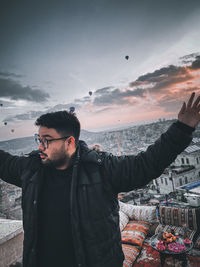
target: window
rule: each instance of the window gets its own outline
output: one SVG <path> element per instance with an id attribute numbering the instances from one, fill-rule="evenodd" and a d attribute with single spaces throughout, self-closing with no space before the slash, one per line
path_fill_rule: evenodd
<path id="1" fill-rule="evenodd" d="M 181 158 L 182 164 L 184 164 L 184 158 Z"/>
<path id="2" fill-rule="evenodd" d="M 186 162 L 189 166 L 189 160 L 190 159 L 186 158 Z"/>
<path id="3" fill-rule="evenodd" d="M 163 185 L 163 178 L 161 178 L 161 182 Z"/>
<path id="4" fill-rule="evenodd" d="M 197 164 L 199 164 L 199 160 L 200 159 L 196 158 Z"/>
<path id="5" fill-rule="evenodd" d="M 185 184 L 189 183 L 188 182 L 188 178 L 186 176 L 185 178 Z"/>
<path id="6" fill-rule="evenodd" d="M 168 185 L 167 178 L 165 178 L 165 184 Z"/>
<path id="7" fill-rule="evenodd" d="M 182 179 L 180 177 L 179 182 L 180 186 L 182 186 Z"/>

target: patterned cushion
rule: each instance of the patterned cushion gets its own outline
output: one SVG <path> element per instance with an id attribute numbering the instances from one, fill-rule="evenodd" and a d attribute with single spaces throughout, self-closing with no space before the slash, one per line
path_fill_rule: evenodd
<path id="1" fill-rule="evenodd" d="M 179 227 L 186 227 L 192 230 L 196 231 L 198 227 L 197 224 L 197 220 L 196 213 L 197 209 L 193 208 L 181 208 L 173 207 L 161 206 L 159 208 L 159 212 L 160 218 L 159 220 L 161 224 L 166 225 L 171 225 Z"/>
<path id="2" fill-rule="evenodd" d="M 187 227 L 191 229 L 192 230 L 197 230 L 199 227 L 200 209 L 198 208 L 183 208 L 171 207 L 161 206 L 159 207 L 160 223 L 162 224 L 166 224 L 173 225 L 181 227 Z"/>
<path id="3" fill-rule="evenodd" d="M 120 200 L 119 203 L 120 211 L 124 212 L 129 218 L 131 218 L 133 214 L 133 210 L 135 205 L 133 205 L 121 202 Z"/>
<path id="4" fill-rule="evenodd" d="M 156 210 L 156 206 L 136 206 L 134 205 L 133 213 L 131 219 L 135 220 L 146 221 L 152 223 L 156 223 L 157 221 Z"/>
<path id="5" fill-rule="evenodd" d="M 156 228 L 156 233 L 163 231 L 168 231 L 173 228 L 175 232 L 176 232 L 182 235 L 187 235 L 191 240 L 195 241 L 200 231 L 200 208 L 182 208 L 166 206 L 160 206 L 159 209 L 159 219 L 160 223 L 157 229 Z"/>
<path id="6" fill-rule="evenodd" d="M 121 202 L 120 200 L 119 202 L 120 210 L 122 211 L 129 216 L 130 219 L 135 220 L 142 221 L 146 221 L 152 223 L 156 223 L 157 221 L 156 210 L 156 206 L 141 206 L 133 205 Z"/>
<path id="7" fill-rule="evenodd" d="M 120 225 L 120 231 L 121 231 L 125 228 L 129 221 L 129 217 L 124 213 L 125 212 L 119 211 Z"/>
<path id="8" fill-rule="evenodd" d="M 146 222 L 140 221 L 129 221 L 129 222 L 122 232 L 121 233 L 122 244 L 123 243 L 136 245 L 140 247 L 141 247 L 143 243 L 148 231 L 150 227 L 150 224 Z"/>
<path id="9" fill-rule="evenodd" d="M 138 248 L 131 245 L 126 244 L 122 244 L 122 248 L 124 255 L 125 258 L 123 263 L 123 267 L 132 267 L 134 262 L 136 259 L 140 251 Z"/>

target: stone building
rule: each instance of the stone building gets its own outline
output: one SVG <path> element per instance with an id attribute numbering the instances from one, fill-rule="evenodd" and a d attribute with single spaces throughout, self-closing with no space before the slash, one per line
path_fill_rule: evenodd
<path id="1" fill-rule="evenodd" d="M 153 181 L 154 186 L 158 189 L 160 193 L 165 194 L 167 194 L 176 190 L 180 188 L 184 185 L 186 185 L 192 183 L 196 181 L 200 181 L 200 146 L 195 144 L 192 144 L 192 145 L 186 148 L 183 153 L 180 154 L 176 159 L 170 166 L 171 167 L 167 168 L 161 176 Z"/>

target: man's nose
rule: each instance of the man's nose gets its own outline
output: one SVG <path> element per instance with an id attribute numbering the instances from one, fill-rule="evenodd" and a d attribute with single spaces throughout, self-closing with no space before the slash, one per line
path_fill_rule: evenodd
<path id="1" fill-rule="evenodd" d="M 45 149 L 41 142 L 40 141 L 38 148 L 40 151 L 44 151 Z"/>

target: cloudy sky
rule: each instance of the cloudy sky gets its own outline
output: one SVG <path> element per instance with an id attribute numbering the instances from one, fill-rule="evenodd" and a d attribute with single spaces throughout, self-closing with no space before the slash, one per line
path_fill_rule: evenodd
<path id="1" fill-rule="evenodd" d="M 159 118 L 175 118 L 178 111 L 184 100 L 188 98 L 191 92 L 200 92 L 200 0 L 194 0 L 87 0 L 68 0 L 42 1 L 0 0 L 0 7 L 0 140 L 33 135 L 36 129 L 33 125 L 36 118 L 46 112 L 74 107 L 84 129 L 96 131 L 126 125 L 153 121 Z M 91 97 L 88 91 L 92 91 Z M 124 58 L 128 55 L 129 59 Z"/>

